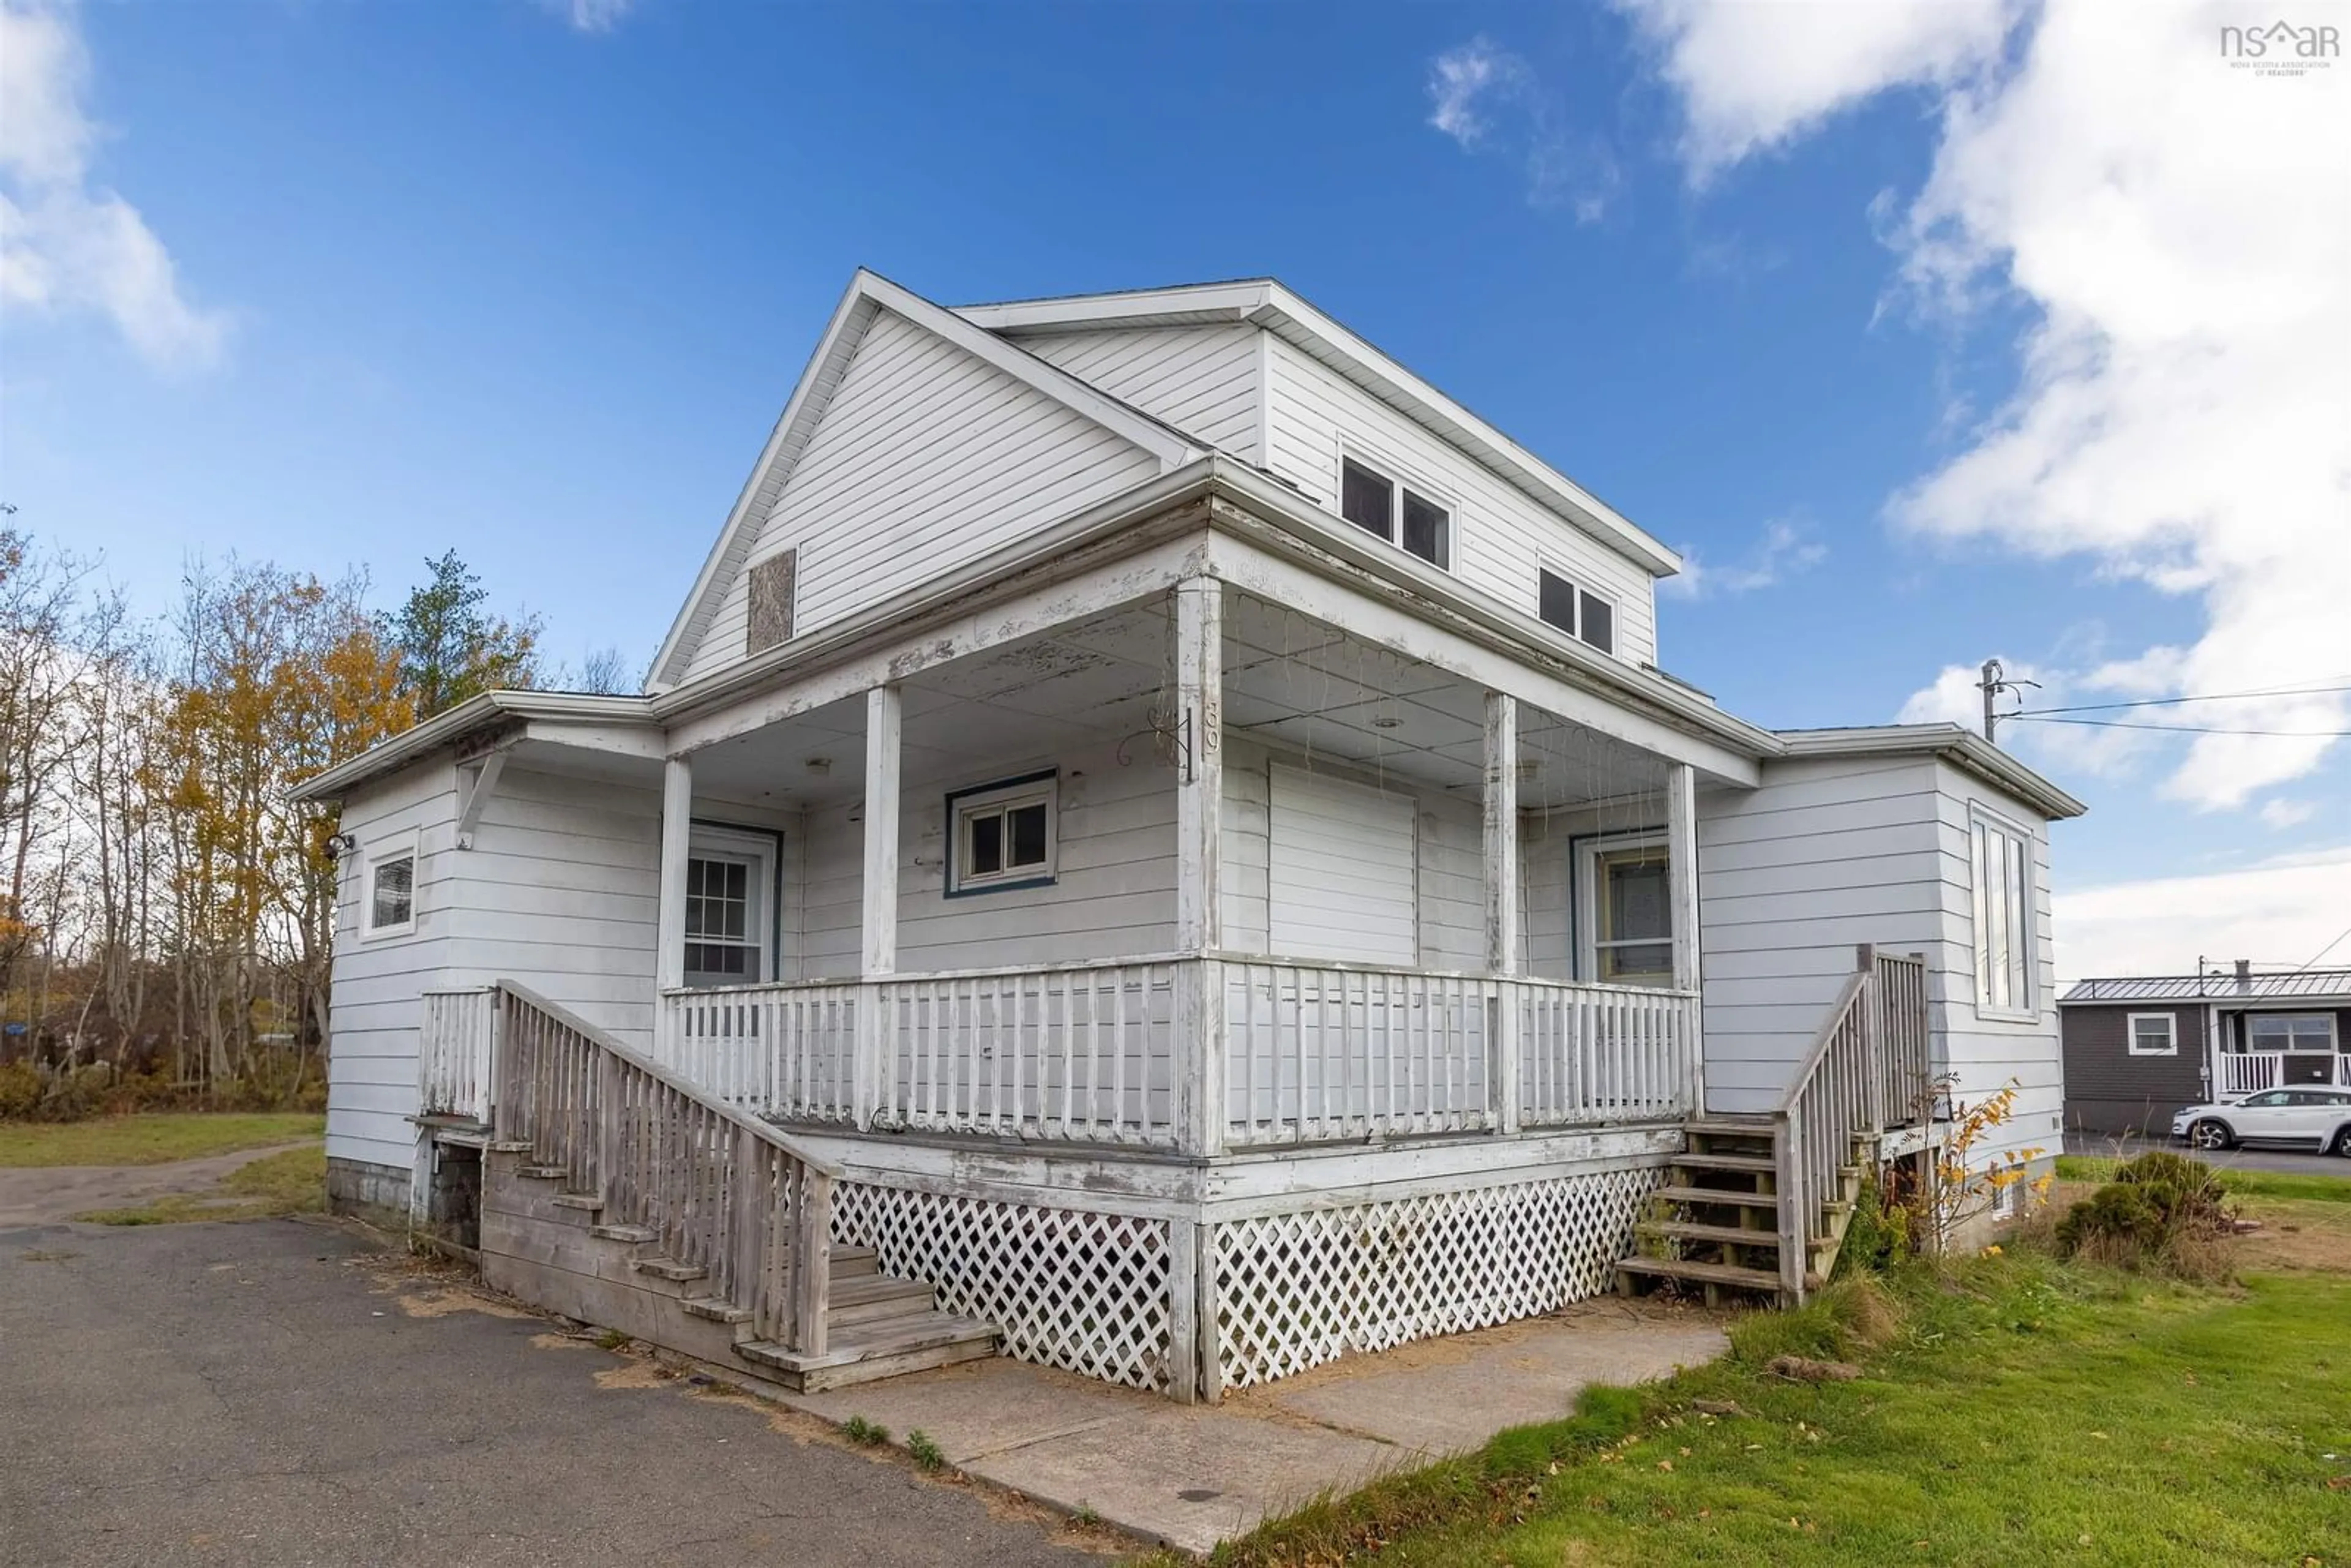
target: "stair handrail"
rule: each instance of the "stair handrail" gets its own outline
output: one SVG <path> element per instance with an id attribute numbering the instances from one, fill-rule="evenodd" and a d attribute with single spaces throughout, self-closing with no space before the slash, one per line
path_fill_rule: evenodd
<path id="1" fill-rule="evenodd" d="M 705 1268 L 716 1295 L 748 1311 L 758 1335 L 812 1356 L 827 1351 L 831 1204 L 843 1170 L 795 1136 L 729 1104 L 518 982 L 501 978 L 496 1141 L 528 1144 L 535 1162 L 559 1168 L 569 1189 L 595 1193 L 602 1221 L 647 1226 L 677 1261 Z"/>
<path id="2" fill-rule="evenodd" d="M 1813 1228 L 1831 1182 L 1849 1155 L 1854 1135 L 1883 1127 L 1883 1108 L 1877 1104 L 1886 1078 L 1876 1063 L 1874 994 L 1876 967 L 1874 946 L 1858 945 L 1855 969 L 1844 985 L 1815 1039 L 1772 1113 L 1774 1160 L 1781 1238 L 1780 1263 L 1782 1294 L 1793 1304 L 1806 1299 Z M 1865 1119 L 1876 1124 L 1865 1129 L 1857 1124 Z"/>

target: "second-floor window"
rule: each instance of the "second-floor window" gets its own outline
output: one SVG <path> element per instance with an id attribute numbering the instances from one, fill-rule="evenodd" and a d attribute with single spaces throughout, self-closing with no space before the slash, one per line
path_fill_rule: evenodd
<path id="1" fill-rule="evenodd" d="M 1539 616 L 1542 621 L 1604 653 L 1613 653 L 1614 607 L 1611 601 L 1580 587 L 1563 576 L 1548 569 L 1539 570 Z"/>
<path id="2" fill-rule="evenodd" d="M 1341 512 L 1346 519 L 1441 569 L 1450 569 L 1452 516 L 1450 508 L 1369 465 L 1351 457 L 1342 460 Z"/>

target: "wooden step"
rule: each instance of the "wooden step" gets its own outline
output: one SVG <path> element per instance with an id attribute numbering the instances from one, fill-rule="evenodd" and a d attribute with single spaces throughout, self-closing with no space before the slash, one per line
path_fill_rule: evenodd
<path id="1" fill-rule="evenodd" d="M 566 1193 L 556 1194 L 549 1201 L 556 1207 L 590 1213 L 599 1212 L 604 1207 L 604 1199 L 596 1194 Z"/>
<path id="2" fill-rule="evenodd" d="M 1743 1117 L 1732 1114 L 1715 1113 L 1686 1119 L 1683 1124 L 1686 1132 L 1709 1134 L 1771 1138 L 1776 1123 L 1769 1116 Z"/>
<path id="3" fill-rule="evenodd" d="M 1672 1165 L 1695 1169 L 1758 1174 L 1776 1174 L 1776 1162 L 1769 1156 L 1710 1153 L 1687 1153 L 1674 1157 Z"/>
<path id="4" fill-rule="evenodd" d="M 674 1282 L 686 1282 L 705 1278 L 707 1271 L 704 1267 L 681 1263 L 669 1258 L 638 1258 L 632 1263 L 635 1270 Z"/>
<path id="5" fill-rule="evenodd" d="M 1643 1220 L 1636 1225 L 1636 1234 L 1685 1240 L 1777 1249 L 1781 1247 L 1781 1236 L 1774 1230 L 1676 1220 Z M 1822 1250 L 1833 1244 L 1828 1237 L 1808 1237 L 1808 1248 Z"/>
<path id="6" fill-rule="evenodd" d="M 649 1242 L 656 1239 L 657 1232 L 650 1227 L 626 1224 L 599 1224 L 590 1227 L 590 1235 L 600 1239 L 635 1244 Z"/>
<path id="7" fill-rule="evenodd" d="M 836 1276 L 831 1281 L 828 1300 L 828 1322 L 834 1333 L 847 1327 L 894 1318 L 927 1313 L 935 1308 L 935 1289 L 926 1282 L 876 1274 Z"/>
<path id="8" fill-rule="evenodd" d="M 993 1326 L 972 1319 L 935 1312 L 830 1333 L 828 1350 L 820 1356 L 809 1356 L 777 1344 L 752 1341 L 735 1346 L 736 1354 L 773 1372 L 777 1381 L 799 1392 L 814 1392 L 993 1355 L 998 1334 Z"/>
<path id="9" fill-rule="evenodd" d="M 1707 1285 L 1733 1288 L 1777 1295 L 1782 1284 L 1777 1272 L 1712 1262 L 1635 1257 L 1621 1260 L 1615 1265 L 1620 1273 L 1652 1279 L 1670 1279 Z"/>
<path id="10" fill-rule="evenodd" d="M 495 1140 L 486 1145 L 486 1152 L 494 1154 L 528 1154 L 533 1151 L 534 1145 L 529 1140 Z"/>
<path id="11" fill-rule="evenodd" d="M 569 1176 L 568 1167 L 553 1165 L 523 1165 L 517 1167 L 517 1175 L 522 1177 L 538 1180 L 563 1179 Z"/>
<path id="12" fill-rule="evenodd" d="M 1746 1190 L 1677 1186 L 1658 1187 L 1650 1195 L 1653 1198 L 1678 1204 L 1715 1204 L 1769 1208 L 1776 1208 L 1780 1201 L 1778 1195 L 1759 1193 Z"/>
<path id="13" fill-rule="evenodd" d="M 747 1321 L 751 1315 L 749 1311 L 716 1297 L 682 1299 L 680 1304 L 684 1312 L 691 1315 L 710 1321 L 729 1324 Z"/>

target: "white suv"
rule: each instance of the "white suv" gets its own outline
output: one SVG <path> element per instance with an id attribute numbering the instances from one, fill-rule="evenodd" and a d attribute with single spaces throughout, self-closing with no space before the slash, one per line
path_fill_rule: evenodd
<path id="1" fill-rule="evenodd" d="M 2172 1134 L 2205 1150 L 2225 1150 L 2241 1144 L 2279 1145 L 2351 1156 L 2351 1090 L 2320 1086 L 2290 1086 L 2259 1092 L 2236 1102 L 2189 1106 L 2173 1117 Z"/>

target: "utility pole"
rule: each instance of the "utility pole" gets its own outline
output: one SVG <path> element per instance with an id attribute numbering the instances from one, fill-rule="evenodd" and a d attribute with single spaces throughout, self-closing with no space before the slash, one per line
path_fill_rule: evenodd
<path id="1" fill-rule="evenodd" d="M 1982 732 L 1986 741 L 1996 744 L 1996 731 L 1999 716 L 1996 710 L 1996 696 L 2003 687 L 2001 677 L 2004 673 L 2002 664 L 1998 659 L 1989 659 L 1981 666 L 1980 686 L 1982 695 Z"/>

